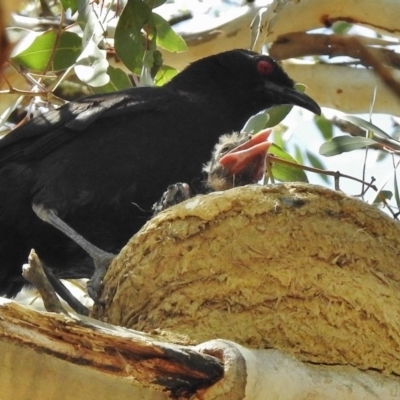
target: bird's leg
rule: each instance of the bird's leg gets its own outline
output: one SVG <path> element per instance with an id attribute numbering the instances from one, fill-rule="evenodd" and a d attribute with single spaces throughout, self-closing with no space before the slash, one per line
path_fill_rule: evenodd
<path id="1" fill-rule="evenodd" d="M 95 270 L 87 285 L 88 293 L 93 300 L 98 301 L 98 297 L 101 287 L 103 278 L 110 264 L 115 257 L 115 254 L 106 252 L 89 242 L 61 219 L 58 216 L 55 210 L 47 209 L 42 204 L 33 204 L 32 209 L 40 219 L 50 224 L 62 232 L 80 246 L 84 250 L 87 252 L 94 262 Z"/>

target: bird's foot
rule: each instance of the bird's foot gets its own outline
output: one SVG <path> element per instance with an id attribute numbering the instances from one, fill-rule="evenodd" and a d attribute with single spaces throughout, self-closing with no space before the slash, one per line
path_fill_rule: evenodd
<path id="1" fill-rule="evenodd" d="M 102 251 L 102 254 L 97 254 L 96 258 L 94 258 L 95 270 L 91 278 L 87 283 L 87 290 L 90 297 L 97 303 L 101 303 L 100 298 L 100 294 L 102 290 L 103 286 L 103 279 L 111 263 L 115 257 L 115 254 L 109 253 Z"/>
<path id="2" fill-rule="evenodd" d="M 159 201 L 153 205 L 152 209 L 153 211 L 153 216 L 157 215 L 157 214 L 166 209 L 172 206 L 180 203 L 192 197 L 192 195 L 190 187 L 187 183 L 183 183 L 179 182 L 179 183 L 169 185 L 167 189 L 163 194 Z"/>

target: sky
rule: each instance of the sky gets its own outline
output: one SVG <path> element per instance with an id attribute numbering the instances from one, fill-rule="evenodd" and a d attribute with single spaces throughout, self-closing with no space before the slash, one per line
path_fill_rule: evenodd
<path id="1" fill-rule="evenodd" d="M 290 127 L 284 135 L 284 138 L 288 146 L 288 151 L 292 156 L 295 154 L 294 149 L 295 145 L 301 146 L 302 149 L 306 149 L 316 155 L 324 163 L 327 170 L 336 171 L 362 179 L 363 173 L 363 167 L 365 159 L 365 150 L 360 150 L 354 151 L 330 157 L 319 155 L 319 148 L 325 141 L 315 124 L 314 119 L 314 115 L 310 112 L 296 107 L 282 123 Z M 370 181 L 371 177 L 376 177 L 375 185 L 379 187 L 388 181 L 384 189 L 393 191 L 393 163 L 391 155 L 379 162 L 378 157 L 382 152 L 375 150 L 369 150 L 367 158 L 365 175 L 366 181 Z M 377 114 L 373 114 L 371 122 L 379 127 L 389 134 L 393 130 L 391 117 L 387 115 Z M 348 179 L 340 179 L 340 186 L 341 190 L 350 195 L 358 195 L 361 190 L 361 184 Z M 329 186 L 316 174 L 306 172 L 310 183 L 318 184 L 334 189 L 333 180 L 331 177 Z M 322 108 L 322 112 L 328 119 L 339 113 L 335 110 Z M 372 190 L 365 197 L 365 201 L 372 200 L 375 196 Z M 337 128 L 334 128 L 334 136 L 341 135 L 346 135 Z M 357 114 L 358 117 L 369 120 L 369 114 Z"/>

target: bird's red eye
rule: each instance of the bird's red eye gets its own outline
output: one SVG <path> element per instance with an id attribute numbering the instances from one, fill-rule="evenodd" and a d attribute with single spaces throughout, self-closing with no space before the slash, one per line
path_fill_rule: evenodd
<path id="1" fill-rule="evenodd" d="M 270 62 L 265 60 L 262 60 L 258 62 L 257 67 L 259 72 L 264 75 L 268 75 L 272 73 L 274 69 L 274 65 Z"/>

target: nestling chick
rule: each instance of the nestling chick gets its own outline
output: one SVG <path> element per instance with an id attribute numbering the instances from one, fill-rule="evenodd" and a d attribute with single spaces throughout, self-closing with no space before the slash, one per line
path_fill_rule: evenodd
<path id="1" fill-rule="evenodd" d="M 211 159 L 208 163 L 204 165 L 203 170 L 207 175 L 207 179 L 204 183 L 203 190 L 199 193 L 206 193 L 227 190 L 234 187 L 255 183 L 262 179 L 265 171 L 266 163 L 266 154 L 271 144 L 267 140 L 271 133 L 271 130 L 264 130 L 253 136 L 243 132 L 237 132 L 222 135 L 213 150 Z M 154 215 L 193 196 L 192 191 L 187 183 L 177 183 L 169 186 L 158 202 L 153 205 Z"/>

